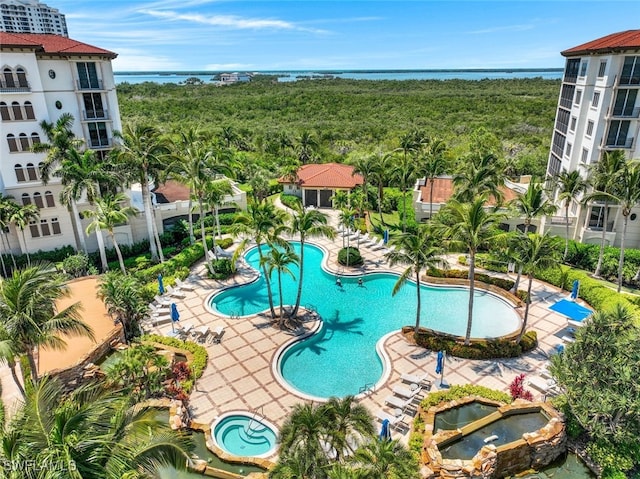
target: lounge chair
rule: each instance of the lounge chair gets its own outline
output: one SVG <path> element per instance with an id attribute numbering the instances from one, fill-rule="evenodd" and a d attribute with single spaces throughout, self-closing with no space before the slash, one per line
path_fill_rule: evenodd
<path id="1" fill-rule="evenodd" d="M 169 312 L 169 304 L 167 303 L 158 305 L 154 303 L 150 303 L 148 304 L 151 315 L 155 315 L 162 314 L 166 313 L 167 315 Z"/>
<path id="2" fill-rule="evenodd" d="M 405 419 L 405 414 L 395 415 L 389 414 L 384 411 L 380 410 L 376 414 L 377 419 L 382 423 L 385 419 L 389 421 L 390 427 L 396 430 L 405 433 L 409 428 L 409 426 Z"/>
<path id="3" fill-rule="evenodd" d="M 196 286 L 193 284 L 189 282 L 185 282 L 178 278 L 176 278 L 176 285 L 181 289 L 187 291 L 194 291 Z"/>
<path id="4" fill-rule="evenodd" d="M 220 245 L 215 245 L 215 251 L 219 257 L 224 257 L 229 258 L 233 256 L 233 253 L 226 251 L 219 246 Z"/>
<path id="5" fill-rule="evenodd" d="M 167 289 L 167 293 L 171 296 L 175 298 L 181 299 L 185 299 L 186 298 L 186 294 L 178 289 L 179 288 L 174 288 L 168 285 Z"/>
<path id="6" fill-rule="evenodd" d="M 199 342 L 203 342 L 205 341 L 210 330 L 208 326 L 206 325 L 202 325 L 202 326 L 195 328 L 191 331 L 191 336 L 195 341 Z"/>
<path id="7" fill-rule="evenodd" d="M 385 404 L 404 411 L 405 408 L 411 405 L 412 402 L 411 399 L 405 400 L 402 399 L 397 396 L 391 395 L 392 396 L 387 396 L 385 399 Z"/>
<path id="8" fill-rule="evenodd" d="M 220 343 L 225 331 L 223 326 L 217 326 L 212 333 L 209 339 L 209 343 L 214 344 L 218 344 Z"/>
<path id="9" fill-rule="evenodd" d="M 172 320 L 171 316 L 167 314 L 168 315 L 162 315 L 154 316 L 150 318 L 149 323 L 153 326 L 157 326 L 165 324 L 170 323 Z"/>
<path id="10" fill-rule="evenodd" d="M 397 396 L 405 398 L 410 399 L 417 395 L 421 392 L 421 387 L 418 385 L 416 388 L 412 389 L 402 386 L 395 386 L 393 389 L 393 393 Z"/>
<path id="11" fill-rule="evenodd" d="M 538 376 L 535 376 L 528 379 L 526 384 L 531 387 L 545 394 L 549 393 L 552 390 L 556 387 L 556 382 L 552 379 L 544 379 Z"/>
<path id="12" fill-rule="evenodd" d="M 380 239 L 378 242 L 373 244 L 371 248 L 373 250 L 379 250 L 385 248 L 384 239 Z"/>
<path id="13" fill-rule="evenodd" d="M 415 384 L 420 386 L 431 387 L 431 380 L 427 378 L 429 378 L 428 372 L 421 376 L 406 373 L 401 375 L 401 380 L 406 383 Z"/>
<path id="14" fill-rule="evenodd" d="M 159 305 L 163 305 L 167 306 L 171 303 L 171 299 L 170 298 L 157 295 L 154 296 L 154 301 Z"/>

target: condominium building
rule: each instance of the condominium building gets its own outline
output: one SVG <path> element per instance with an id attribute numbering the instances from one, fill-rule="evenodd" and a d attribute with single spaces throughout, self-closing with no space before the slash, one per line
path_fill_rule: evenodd
<path id="1" fill-rule="evenodd" d="M 100 156 L 112 147 L 113 131 L 122 130 L 111 62 L 116 57 L 115 53 L 58 35 L 46 34 L 23 34 L 0 32 L 0 193 L 11 197 L 20 204 L 34 203 L 40 210 L 40 220 L 31 222 L 22 234 L 13 227 L 9 231 L 10 248 L 16 253 L 33 252 L 39 250 L 49 250 L 69 244 L 79 248 L 80 242 L 73 216 L 59 198 L 61 190 L 60 179 L 55 177 L 46 185 L 41 181 L 39 167 L 47 154 L 31 152 L 32 144 L 48 141 L 39 124 L 43 120 L 54 124 L 63 113 L 69 113 L 74 117 L 73 131 L 77 138 L 83 139 L 86 147 L 96 150 Z M 87 239 L 89 249 L 96 249 L 95 234 Z M 81 201 L 79 207 L 89 207 Z"/>
<path id="2" fill-rule="evenodd" d="M 0 3 L 0 31 L 14 33 L 32 33 L 55 34 L 67 37 L 68 33 L 66 24 L 65 15 L 60 13 L 59 11 L 35 0 L 2 0 Z"/>
<path id="3" fill-rule="evenodd" d="M 640 30 L 630 30 L 609 35 L 566 50 L 560 53 L 566 58 L 547 170 L 548 175 L 553 176 L 563 171 L 579 171 L 582 177 L 587 178 L 590 167 L 598 161 L 605 151 L 622 150 L 628 158 L 640 158 L 640 143 L 638 139 L 640 128 Z M 620 245 L 623 218 L 617 205 L 609 206 L 607 226 L 603 224 L 604 204 L 595 202 L 583 207 L 579 197 L 569 208 L 570 236 L 574 239 L 587 243 L 596 243 L 600 240 L 605 227 L 607 244 Z M 640 210 L 634 210 L 630 216 L 625 244 L 640 249 Z M 558 216 L 546 220 L 545 228 L 564 237 L 566 226 L 563 213 L 559 210 Z"/>

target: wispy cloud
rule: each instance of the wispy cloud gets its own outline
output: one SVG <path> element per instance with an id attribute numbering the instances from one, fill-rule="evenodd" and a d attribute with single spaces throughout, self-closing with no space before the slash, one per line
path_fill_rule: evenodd
<path id="1" fill-rule="evenodd" d="M 536 27 L 532 24 L 520 24 L 518 25 L 510 25 L 506 26 L 494 27 L 483 29 L 466 32 L 468 34 L 485 34 L 505 32 L 525 31 L 534 29 Z"/>
<path id="2" fill-rule="evenodd" d="M 250 70 L 255 69 L 255 66 L 251 64 L 233 63 L 214 63 L 205 65 L 204 69 L 208 71 L 218 71 L 239 70 Z"/>
<path id="3" fill-rule="evenodd" d="M 165 56 L 160 56 L 150 55 L 135 49 L 119 49 L 119 55 L 113 62 L 113 69 L 116 71 L 140 71 L 163 70 L 169 71 L 174 70 L 180 71 L 188 68 L 188 66 L 173 58 Z"/>
<path id="4" fill-rule="evenodd" d="M 194 13 L 180 13 L 173 11 L 165 10 L 167 11 L 148 9 L 143 9 L 138 12 L 157 18 L 161 18 L 173 21 L 184 21 L 213 26 L 223 27 L 233 29 L 253 29 L 292 30 L 307 31 L 317 33 L 324 33 L 322 30 L 306 28 L 287 21 L 276 19 L 247 18 L 231 15 L 206 15 Z"/>

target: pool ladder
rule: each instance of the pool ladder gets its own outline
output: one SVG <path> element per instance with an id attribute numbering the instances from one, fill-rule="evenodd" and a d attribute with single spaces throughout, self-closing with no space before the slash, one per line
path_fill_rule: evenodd
<path id="1" fill-rule="evenodd" d="M 257 416 L 263 419 L 264 419 L 263 405 L 259 407 L 261 408 L 256 408 L 252 409 L 252 416 L 248 424 L 245 432 L 249 435 L 250 435 L 253 430 L 252 426 L 254 422 L 258 422 L 260 421 L 256 421 L 256 416 Z M 261 413 L 262 414 L 258 416 L 258 409 Z"/>
<path id="2" fill-rule="evenodd" d="M 359 394 L 370 394 L 374 392 L 375 392 L 375 383 L 366 383 L 366 384 L 360 387 L 359 390 Z"/>

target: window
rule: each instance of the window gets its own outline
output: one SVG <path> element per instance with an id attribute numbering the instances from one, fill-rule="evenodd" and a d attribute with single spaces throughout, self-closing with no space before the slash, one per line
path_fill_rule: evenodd
<path id="1" fill-rule="evenodd" d="M 54 235 L 62 234 L 61 233 L 61 229 L 57 218 L 52 218 L 51 221 L 51 227 Z"/>
<path id="2" fill-rule="evenodd" d="M 16 87 L 15 80 L 13 75 L 13 71 L 9 68 L 5 68 L 3 71 L 4 82 L 6 87 L 9 88 L 14 88 Z"/>
<path id="3" fill-rule="evenodd" d="M 18 182 L 25 182 L 26 180 L 25 173 L 23 168 L 21 164 L 16 164 L 14 165 L 14 169 L 16 176 L 16 178 Z"/>
<path id="4" fill-rule="evenodd" d="M 601 206 L 592 205 L 588 224 L 589 228 L 597 230 L 602 230 L 604 223 L 604 217 L 605 207 Z M 611 218 L 610 212 L 611 212 L 610 208 L 607 208 L 608 218 Z M 611 230 L 608 227 L 607 230 Z"/>
<path id="5" fill-rule="evenodd" d="M 564 81 L 569 82 L 575 82 L 580 66 L 580 59 L 569 59 L 566 63 L 564 74 Z"/>
<path id="6" fill-rule="evenodd" d="M 95 62 L 77 62 L 77 68 L 80 88 L 86 89 L 89 88 L 100 88 L 96 68 Z"/>
<path id="7" fill-rule="evenodd" d="M 589 150 L 585 148 L 584 147 L 582 151 L 581 162 L 585 164 L 589 163 L 588 162 L 589 152 Z"/>
<path id="8" fill-rule="evenodd" d="M 29 139 L 25 133 L 20 133 L 19 136 L 20 151 L 29 151 L 30 147 Z"/>
<path id="9" fill-rule="evenodd" d="M 44 203 L 42 195 L 38 192 L 35 192 L 33 196 L 33 199 L 36 206 L 40 209 L 44 208 Z"/>
<path id="10" fill-rule="evenodd" d="M 53 195 L 51 191 L 46 191 L 44 196 L 45 196 L 46 203 L 47 207 L 55 207 L 55 201 Z"/>
<path id="11" fill-rule="evenodd" d="M 20 151 L 15 135 L 11 134 L 7 134 L 7 139 L 9 147 L 9 151 L 12 152 L 16 152 Z"/>
<path id="12" fill-rule="evenodd" d="M 17 74 L 18 84 L 19 87 L 27 87 L 29 86 L 26 78 L 26 73 L 22 68 L 18 68 L 16 71 Z"/>
<path id="13" fill-rule="evenodd" d="M 572 148 L 572 144 L 571 143 L 567 143 L 566 146 L 566 156 L 569 157 L 570 157 Z"/>
<path id="14" fill-rule="evenodd" d="M 15 101 L 13 102 L 12 103 L 11 107 L 13 114 L 14 120 L 22 120 L 23 118 L 22 114 L 22 110 L 19 103 Z"/>
<path id="15" fill-rule="evenodd" d="M 577 202 L 572 201 L 571 204 L 571 214 L 575 216 L 575 215 L 577 211 L 577 206 L 578 206 Z"/>
<path id="16" fill-rule="evenodd" d="M 606 69 L 607 63 L 606 61 L 601 61 L 599 65 L 598 78 L 601 78 L 605 76 Z"/>
<path id="17" fill-rule="evenodd" d="M 12 119 L 11 118 L 8 105 L 4 102 L 0 102 L 0 118 L 4 121 L 9 121 Z"/>
<path id="18" fill-rule="evenodd" d="M 90 141 L 90 146 L 94 147 L 109 146 L 109 140 L 105 123 L 89 123 L 88 125 Z"/>
<path id="19" fill-rule="evenodd" d="M 556 129 L 560 130 L 563 134 L 567 132 L 570 115 L 569 111 L 563 109 L 559 109 L 557 114 L 556 125 Z"/>
<path id="20" fill-rule="evenodd" d="M 588 60 L 582 60 L 580 66 L 580 71 L 579 76 L 583 77 L 587 75 Z"/>
<path id="21" fill-rule="evenodd" d="M 86 119 L 90 119 L 105 118 L 105 113 L 102 101 L 102 95 L 99 93 L 84 93 L 83 97 Z"/>
<path id="22" fill-rule="evenodd" d="M 561 90 L 560 102 L 560 106 L 565 108 L 570 109 L 575 95 L 575 85 L 571 85 L 563 84 Z"/>
<path id="23" fill-rule="evenodd" d="M 609 132 L 607 138 L 606 145 L 609 146 L 630 147 L 632 143 L 627 141 L 627 136 L 629 129 L 630 125 L 630 121 L 613 120 L 610 125 Z"/>
<path id="24" fill-rule="evenodd" d="M 575 103 L 576 105 L 580 105 L 581 100 L 582 92 L 581 90 L 576 90 L 575 99 Z"/>
<path id="25" fill-rule="evenodd" d="M 31 146 L 35 145 L 40 143 L 40 138 L 38 134 L 39 133 L 33 132 L 31 135 Z"/>
<path id="26" fill-rule="evenodd" d="M 617 92 L 614 105 L 613 116 L 638 116 L 640 108 L 635 109 L 635 105 L 638 91 L 637 89 L 621 89 Z"/>
<path id="27" fill-rule="evenodd" d="M 51 234 L 48 222 L 46 219 L 42 219 L 41 221 L 40 219 L 40 224 L 42 236 L 50 236 Z"/>
<path id="28" fill-rule="evenodd" d="M 596 108 L 597 106 L 598 108 L 600 97 L 600 92 L 594 92 L 592 102 L 592 107 Z"/>
<path id="29" fill-rule="evenodd" d="M 577 122 L 577 118 L 572 116 L 570 126 L 570 131 L 574 132 L 576 127 Z"/>
<path id="30" fill-rule="evenodd" d="M 31 237 L 34 238 L 40 237 L 40 233 L 39 230 L 38 225 L 35 221 L 31 221 L 29 224 L 30 234 L 31 232 Z"/>
<path id="31" fill-rule="evenodd" d="M 555 153 L 558 157 L 562 157 L 564 152 L 565 147 L 566 137 L 560 133 L 556 132 L 553 137 L 552 148 L 553 153 Z"/>
<path id="32" fill-rule="evenodd" d="M 29 181 L 36 181 L 38 178 L 35 166 L 31 163 L 26 164 L 27 174 Z"/>
<path id="33" fill-rule="evenodd" d="M 550 176 L 555 176 L 559 174 L 560 173 L 561 165 L 561 160 L 558 158 L 553 154 L 551 154 L 550 157 L 549 165 L 548 170 Z"/>
<path id="34" fill-rule="evenodd" d="M 594 126 L 594 122 L 591 120 L 589 120 L 587 125 L 586 134 L 587 136 L 591 137 L 593 133 Z"/>
<path id="35" fill-rule="evenodd" d="M 640 56 L 626 56 L 625 59 L 620 79 L 620 84 L 629 85 L 636 85 L 640 84 Z"/>
<path id="36" fill-rule="evenodd" d="M 24 105 L 25 112 L 26 114 L 26 118 L 31 120 L 35 120 L 35 115 L 33 107 L 31 103 L 32 102 L 26 101 Z"/>
<path id="37" fill-rule="evenodd" d="M 30 196 L 26 193 L 23 193 L 21 198 L 23 206 L 25 206 L 31 204 L 31 200 Z"/>

